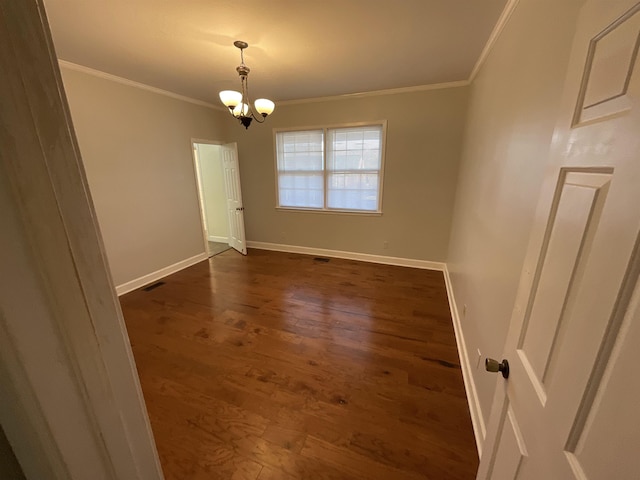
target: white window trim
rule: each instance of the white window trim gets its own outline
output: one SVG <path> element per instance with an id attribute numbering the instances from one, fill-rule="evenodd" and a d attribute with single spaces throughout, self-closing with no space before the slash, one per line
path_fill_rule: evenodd
<path id="1" fill-rule="evenodd" d="M 387 120 L 375 121 L 309 126 L 278 128 L 273 128 L 274 169 L 276 210 L 291 212 L 349 215 L 380 216 L 382 215 L 384 180 L 386 150 Z M 382 137 L 379 194 L 378 210 L 363 210 L 339 209 L 326 208 L 328 190 L 327 185 L 328 177 L 326 167 L 327 141 L 327 130 L 333 129 L 372 126 L 382 126 Z M 323 208 L 310 208 L 281 206 L 279 203 L 279 177 L 277 151 L 277 133 L 288 132 L 306 131 L 308 130 L 323 130 L 323 136 L 324 146 L 323 165 L 324 187 L 324 197 Z"/>

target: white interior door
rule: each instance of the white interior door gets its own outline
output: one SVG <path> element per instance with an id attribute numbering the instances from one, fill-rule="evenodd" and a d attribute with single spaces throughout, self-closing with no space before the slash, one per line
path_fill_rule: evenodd
<path id="1" fill-rule="evenodd" d="M 637 60 L 640 41 L 640 3 L 634 0 L 588 0 L 580 13 L 565 90 L 563 112 L 554 136 L 554 152 L 543 188 L 503 356 L 510 362 L 510 377 L 498 384 L 477 479 L 501 480 L 640 480 L 640 257 L 640 69 Z"/>
<path id="2" fill-rule="evenodd" d="M 246 256 L 247 253 L 244 220 L 244 209 L 242 199 L 240 177 L 238 162 L 237 146 L 236 143 L 222 145 L 222 154 L 224 173 L 224 178 L 227 201 L 227 205 L 229 226 L 229 245 Z"/>

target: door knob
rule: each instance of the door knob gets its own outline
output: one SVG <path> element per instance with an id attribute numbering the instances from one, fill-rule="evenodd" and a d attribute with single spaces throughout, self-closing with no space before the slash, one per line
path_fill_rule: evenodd
<path id="1" fill-rule="evenodd" d="M 486 358 L 485 363 L 485 367 L 486 371 L 495 373 L 497 372 L 501 372 L 503 377 L 506 379 L 509 377 L 509 364 L 507 360 L 503 359 L 501 363 L 491 358 Z"/>

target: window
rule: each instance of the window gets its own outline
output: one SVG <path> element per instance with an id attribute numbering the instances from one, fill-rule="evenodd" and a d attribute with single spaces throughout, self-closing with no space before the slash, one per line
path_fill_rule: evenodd
<path id="1" fill-rule="evenodd" d="M 381 202 L 384 124 L 379 123 L 370 125 L 297 131 L 276 131 L 276 150 L 278 201 L 278 207 L 284 208 L 374 213 L 381 212 Z"/>

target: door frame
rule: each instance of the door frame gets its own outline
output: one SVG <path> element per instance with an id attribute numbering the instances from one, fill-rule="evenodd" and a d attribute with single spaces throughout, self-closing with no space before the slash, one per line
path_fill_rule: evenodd
<path id="1" fill-rule="evenodd" d="M 0 262 L 12 278 L 5 285 L 0 316 L 0 378 L 7 389 L 0 399 L 0 418 L 6 435 L 27 478 L 78 479 L 101 479 L 163 480 L 163 475 L 120 306 L 116 294 L 72 123 L 43 1 L 32 0 L 24 2 L 0 2 L 0 20 L 8 41 L 0 43 L 0 123 L 2 127 L 0 158 L 0 179 L 10 185 L 0 197 L 8 215 L 7 242 L 0 255 Z M 33 326 L 50 334 L 34 335 Z"/>
<path id="2" fill-rule="evenodd" d="M 221 147 L 227 142 L 216 140 L 208 140 L 195 138 L 191 138 L 191 152 L 193 163 L 194 175 L 194 179 L 196 183 L 196 189 L 198 200 L 198 206 L 200 214 L 203 243 L 207 255 L 210 259 L 211 254 L 209 247 L 206 226 L 206 215 L 204 207 L 204 193 L 201 188 L 200 165 L 200 159 L 199 159 L 195 148 L 196 144 L 200 144 L 213 145 Z"/>

